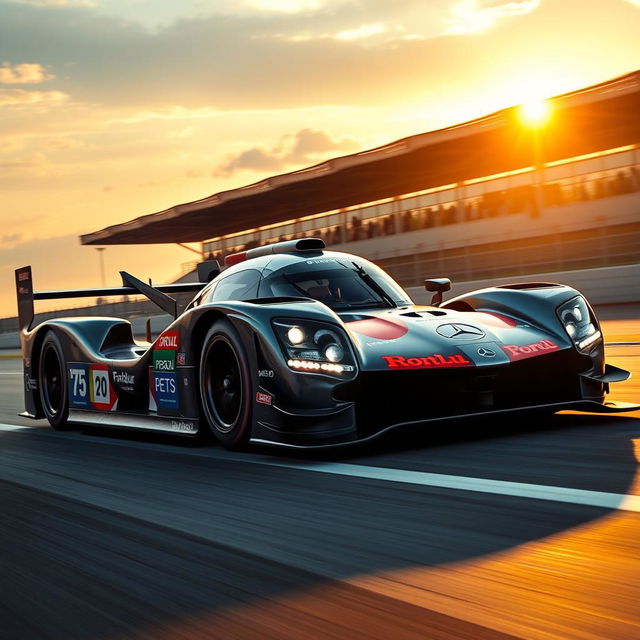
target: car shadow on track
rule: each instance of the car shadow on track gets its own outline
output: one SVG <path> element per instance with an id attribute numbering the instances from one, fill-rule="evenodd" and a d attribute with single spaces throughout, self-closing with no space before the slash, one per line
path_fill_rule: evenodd
<path id="1" fill-rule="evenodd" d="M 193 443 L 174 437 L 92 430 L 96 435 L 163 444 L 167 447 L 106 447 L 96 451 L 77 441 L 51 443 L 36 437 L 23 443 L 21 461 L 33 454 L 39 466 L 51 468 L 50 482 L 88 492 L 84 501 L 53 494 L 51 484 L 36 492 L 7 482 L 0 494 L 4 515 L 0 538 L 10 550 L 1 582 L 7 609 L 14 612 L 6 638 L 26 638 L 25 628 L 47 629 L 48 640 L 138 637 L 171 638 L 244 637 L 220 632 L 216 625 L 235 617 L 250 628 L 252 611 L 268 617 L 279 605 L 286 609 L 281 629 L 292 624 L 290 602 L 311 593 L 327 619 L 336 620 L 338 606 L 346 602 L 341 625 L 358 625 L 353 602 L 360 599 L 368 617 L 384 606 L 397 630 L 377 637 L 396 637 L 405 619 L 422 624 L 420 637 L 431 637 L 426 609 L 412 609 L 399 599 L 377 600 L 371 592 L 344 585 L 344 581 L 359 576 L 468 563 L 601 520 L 612 511 L 588 506 L 469 492 L 300 471 L 262 464 L 243 464 L 247 457 L 272 461 L 347 461 L 358 464 L 463 473 L 473 476 L 521 479 L 516 473 L 533 474 L 533 479 L 573 487 L 603 481 L 590 487 L 624 494 L 636 475 L 637 465 L 631 440 L 638 435 L 640 423 L 636 418 L 566 414 L 536 421 L 460 421 L 434 431 L 399 430 L 373 442 L 336 451 L 295 453 L 256 447 L 240 458 L 215 449 L 215 457 L 175 455 L 177 445 L 183 450 Z M 323 620 L 312 609 L 305 621 L 312 633 Z M 333 637 L 358 637 L 358 629 L 346 631 Z M 480 637 L 475 628 L 455 637 Z M 47 606 L 39 606 L 44 592 Z M 449 629 L 454 618 L 442 622 Z"/>
<path id="2" fill-rule="evenodd" d="M 281 457 L 330 461 L 350 459 L 358 457 L 372 457 L 392 452 L 407 452 L 462 443 L 480 442 L 497 438 L 509 438 L 523 435 L 549 432 L 561 434 L 566 429 L 587 427 L 592 428 L 614 426 L 624 423 L 637 424 L 640 430 L 640 419 L 634 417 L 575 413 L 561 413 L 541 416 L 537 415 L 507 415 L 489 419 L 481 417 L 459 419 L 438 423 L 434 427 L 426 424 L 396 428 L 368 442 L 348 444 L 340 447 L 304 449 L 286 449 L 275 446 L 254 446 L 251 450 Z"/>

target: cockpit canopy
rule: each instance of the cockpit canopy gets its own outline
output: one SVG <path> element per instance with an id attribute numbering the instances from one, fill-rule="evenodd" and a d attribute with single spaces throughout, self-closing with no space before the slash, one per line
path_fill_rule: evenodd
<path id="1" fill-rule="evenodd" d="M 303 297 L 316 299 L 336 311 L 357 309 L 395 307 L 413 304 L 406 292 L 384 271 L 372 263 L 359 257 L 341 253 L 316 251 L 312 254 L 295 253 L 258 257 L 230 267 L 208 285 L 191 303 L 189 307 L 212 302 L 277 297 Z"/>
<path id="2" fill-rule="evenodd" d="M 265 269 L 260 286 L 259 297 L 286 296 L 308 297 L 319 301 L 336 311 L 351 309 L 393 307 L 412 304 L 407 294 L 385 273 L 373 264 L 361 259 L 323 256 L 322 258 L 296 262 L 270 272 L 269 268 Z"/>

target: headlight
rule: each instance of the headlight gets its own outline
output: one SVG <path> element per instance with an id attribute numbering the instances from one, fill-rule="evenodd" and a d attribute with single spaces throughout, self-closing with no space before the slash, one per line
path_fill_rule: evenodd
<path id="1" fill-rule="evenodd" d="M 597 324 L 597 322 L 586 302 L 582 296 L 578 296 L 561 305 L 556 311 L 566 331 L 576 348 L 582 352 L 588 352 L 594 345 L 602 340 L 602 336 Z"/>
<path id="2" fill-rule="evenodd" d="M 273 321 L 274 330 L 282 348 L 289 367 L 294 370 L 333 374 L 337 375 L 355 370 L 355 362 L 346 336 L 342 330 L 337 327 L 322 322 L 279 319 Z"/>

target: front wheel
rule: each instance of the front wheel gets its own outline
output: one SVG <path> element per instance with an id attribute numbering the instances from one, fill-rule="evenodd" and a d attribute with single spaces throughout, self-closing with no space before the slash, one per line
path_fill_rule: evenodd
<path id="1" fill-rule="evenodd" d="M 40 352 L 38 372 L 40 399 L 44 413 L 51 426 L 57 430 L 66 429 L 69 409 L 68 402 L 68 389 L 66 373 L 65 360 L 61 343 L 54 331 L 49 331 L 45 337 Z"/>
<path id="2" fill-rule="evenodd" d="M 213 325 L 205 338 L 200 365 L 199 377 L 200 395 L 204 416 L 214 436 L 227 448 L 239 448 L 247 443 L 250 435 L 252 410 L 251 399 L 251 383 L 245 349 L 235 331 L 228 321 L 220 320 Z"/>

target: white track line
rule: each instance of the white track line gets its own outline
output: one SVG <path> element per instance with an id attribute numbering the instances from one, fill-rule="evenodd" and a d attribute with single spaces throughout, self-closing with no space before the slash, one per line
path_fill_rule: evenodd
<path id="1" fill-rule="evenodd" d="M 630 495 L 534 484 L 423 472 L 337 463 L 302 464 L 298 463 L 263 463 L 284 467 L 341 475 L 458 490 L 469 491 L 584 505 L 635 512 L 640 512 L 640 495 Z"/>
<path id="2" fill-rule="evenodd" d="M 0 372 L 0 375 L 21 375 L 24 373 L 21 371 L 10 371 L 6 372 Z"/>
<path id="3" fill-rule="evenodd" d="M 303 462 L 285 461 L 264 456 L 220 451 L 215 449 L 199 450 L 188 450 L 161 444 L 119 440 L 91 436 L 77 437 L 82 434 L 60 434 L 47 429 L 37 429 L 38 433 L 116 446 L 123 446 L 163 452 L 172 455 L 176 453 L 189 456 L 213 458 L 232 463 L 239 462 L 335 475 L 448 489 L 575 504 L 640 513 L 640 495 L 621 494 L 554 486 L 488 479 L 343 463 L 319 462 Z M 0 430 L 9 431 L 32 430 L 32 428 L 13 425 L 0 424 Z"/>

